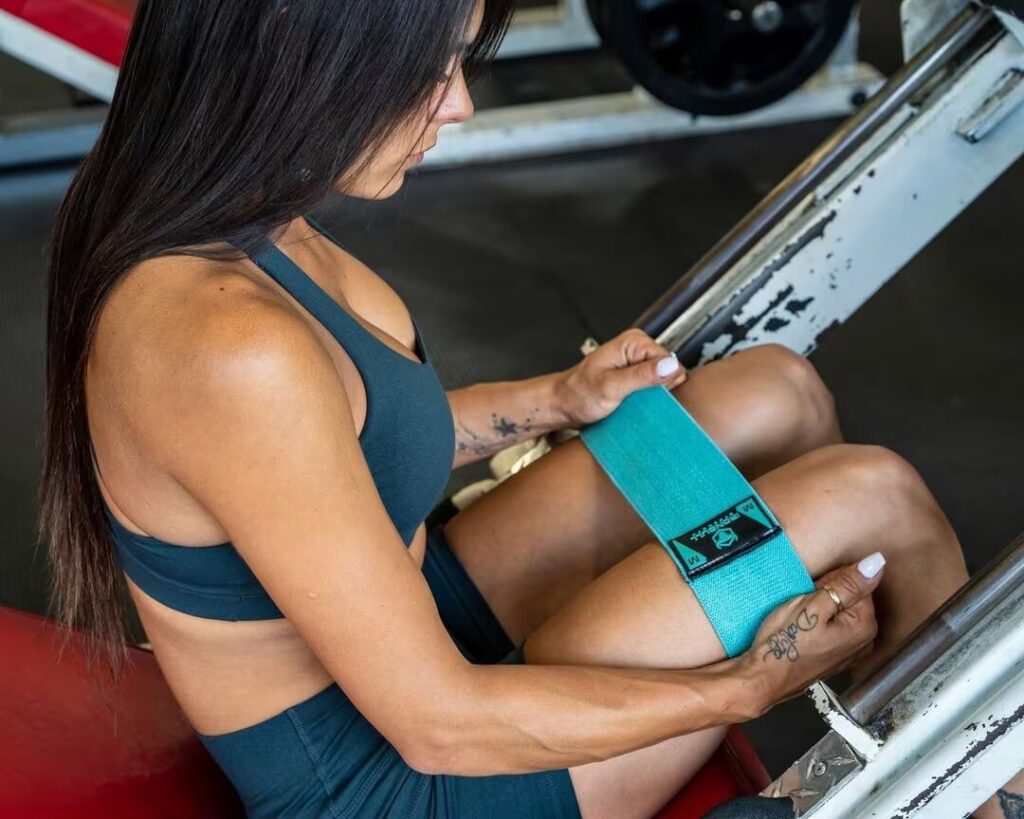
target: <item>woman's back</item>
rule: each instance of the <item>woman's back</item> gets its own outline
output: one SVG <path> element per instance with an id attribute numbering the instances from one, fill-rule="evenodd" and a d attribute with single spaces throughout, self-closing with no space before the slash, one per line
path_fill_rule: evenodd
<path id="1" fill-rule="evenodd" d="M 224 351 L 223 367 L 238 363 L 238 354 L 257 362 L 292 334 L 302 334 L 327 354 L 347 402 L 336 411 L 349 413 L 377 482 L 394 493 L 396 525 L 405 531 L 411 559 L 421 566 L 424 547 L 423 529 L 414 518 L 444 484 L 451 461 L 451 442 L 436 440 L 426 445 L 422 467 L 393 463 L 377 439 L 392 440 L 403 423 L 452 425 L 438 407 L 432 369 L 415 359 L 416 330 L 397 294 L 366 268 L 299 218 L 278 242 L 289 258 L 272 249 L 255 261 L 273 267 L 272 276 L 251 260 L 223 264 L 180 255 L 150 260 L 137 267 L 116 290 L 102 312 L 87 377 L 90 430 L 99 467 L 100 483 L 124 561 L 142 550 L 130 587 L 147 633 L 174 692 L 200 732 L 213 735 L 252 725 L 325 688 L 332 680 L 293 626 L 277 612 L 233 622 L 232 615 L 196 605 L 209 590 L 182 595 L 178 584 L 158 572 L 142 573 L 154 547 L 179 568 L 195 563 L 195 582 L 202 583 L 202 563 L 217 550 L 230 549 L 240 571 L 247 571 L 219 524 L 174 477 L 157 453 L 168 444 L 155 439 L 171 420 L 163 416 L 189 395 L 196 354 Z M 417 404 L 434 397 L 425 417 L 404 418 Z M 406 477 L 426 487 L 418 506 Z M 266 446 L 287 446 L 287 429 L 281 429 L 281 439 Z M 195 450 L 184 456 L 199 461 L 207 454 Z M 311 306 L 331 329 L 307 311 Z M 288 270 L 290 258 L 300 269 Z M 287 290 L 297 290 L 301 304 Z"/>

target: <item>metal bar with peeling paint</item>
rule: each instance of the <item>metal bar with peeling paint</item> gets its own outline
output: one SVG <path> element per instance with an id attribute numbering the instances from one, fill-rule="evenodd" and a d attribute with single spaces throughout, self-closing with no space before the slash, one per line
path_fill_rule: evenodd
<path id="1" fill-rule="evenodd" d="M 793 799 L 797 816 L 818 819 L 908 819 L 915 816 L 942 819 L 967 816 L 1024 766 L 1024 586 L 1017 585 L 998 598 L 993 606 L 889 702 L 865 727 L 879 742 L 870 759 L 864 759 L 835 730 L 828 733 L 768 789 L 769 795 L 788 795 Z"/>
<path id="2" fill-rule="evenodd" d="M 759 343 L 776 342 L 809 354 L 829 329 L 844 321 L 1024 153 L 1024 104 L 1019 104 L 1019 74 L 1024 68 L 1024 41 L 991 14 L 964 4 L 937 38 L 918 52 L 898 81 L 881 94 L 875 108 L 820 149 L 638 322 L 692 367 Z M 990 569 L 974 580 L 842 704 L 854 726 L 872 717 L 867 726 L 879 745 L 866 754 L 833 729 L 776 782 L 771 795 L 790 794 L 801 817 L 965 817 L 1024 766 L 1024 549 L 1020 541 Z"/>
<path id="3" fill-rule="evenodd" d="M 658 336 L 711 285 L 747 253 L 794 208 L 811 193 L 900 109 L 921 87 L 946 66 L 987 21 L 987 16 L 974 6 L 967 6 L 943 28 L 929 46 L 923 49 L 890 78 L 883 88 L 806 160 L 792 172 L 681 278 L 677 284 L 656 301 L 634 324 L 652 335 Z"/>
<path id="4" fill-rule="evenodd" d="M 778 342 L 804 354 L 814 350 L 823 332 L 848 318 L 1024 152 L 1024 105 L 1002 115 L 999 123 L 980 141 L 973 144 L 955 134 L 959 125 L 977 113 L 1010 71 L 1021 66 L 1024 49 L 989 12 L 969 5 L 952 20 L 932 44 L 921 50 L 870 105 L 815 153 L 638 321 L 692 366 L 758 343 Z"/>
<path id="5" fill-rule="evenodd" d="M 1018 106 L 980 141 L 972 143 L 958 135 L 958 127 L 981 109 L 1009 72 L 1024 63 L 1024 46 L 1004 30 L 994 33 L 987 25 L 943 75 L 936 77 L 871 140 L 734 267 L 669 328 L 663 341 L 680 352 L 685 363 L 709 361 L 759 343 L 775 342 L 807 354 L 815 349 L 827 331 L 845 321 L 1024 153 L 1024 105 Z"/>
<path id="6" fill-rule="evenodd" d="M 843 697 L 843 704 L 853 718 L 862 722 L 871 719 L 901 691 L 995 608 L 999 602 L 1015 589 L 1024 586 L 1024 532 L 984 569 L 980 571 L 910 636 L 901 645 L 889 658 Z"/>

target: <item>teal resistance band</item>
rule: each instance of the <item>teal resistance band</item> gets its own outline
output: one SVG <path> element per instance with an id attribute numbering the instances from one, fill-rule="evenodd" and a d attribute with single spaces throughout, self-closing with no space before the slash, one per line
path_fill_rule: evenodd
<path id="1" fill-rule="evenodd" d="M 581 431 L 583 441 L 600 465 L 665 547 L 697 597 L 729 656 L 740 654 L 750 646 L 764 617 L 785 600 L 811 591 L 815 587 L 780 524 L 741 473 L 664 387 L 653 387 L 631 394 L 613 414 Z"/>

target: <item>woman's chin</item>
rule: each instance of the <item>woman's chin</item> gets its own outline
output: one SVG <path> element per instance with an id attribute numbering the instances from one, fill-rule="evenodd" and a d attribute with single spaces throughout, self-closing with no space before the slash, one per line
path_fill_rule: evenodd
<path id="1" fill-rule="evenodd" d="M 378 180 L 374 183 L 362 183 L 350 186 L 340 192 L 350 197 L 371 200 L 381 200 L 389 198 L 395 194 L 403 187 L 408 167 L 403 166 L 390 179 Z"/>

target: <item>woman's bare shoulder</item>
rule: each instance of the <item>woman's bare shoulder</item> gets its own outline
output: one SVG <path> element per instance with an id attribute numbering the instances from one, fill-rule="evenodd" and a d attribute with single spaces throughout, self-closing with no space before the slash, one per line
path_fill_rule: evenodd
<path id="1" fill-rule="evenodd" d="M 175 404 L 182 390 L 196 389 L 201 381 L 222 377 L 244 364 L 259 366 L 260 360 L 296 358 L 298 349 L 307 352 L 320 346 L 315 334 L 293 306 L 271 288 L 255 279 L 241 263 L 216 261 L 184 256 L 170 256 L 145 261 L 126 273 L 102 311 L 90 357 L 90 377 L 96 376 L 99 383 L 115 381 L 118 393 L 130 392 L 137 407 Z"/>
<path id="2" fill-rule="evenodd" d="M 270 287 L 253 277 L 242 262 L 212 260 L 179 255 L 149 259 L 129 270 L 119 282 L 102 311 L 96 334 L 96 347 L 101 356 L 104 348 L 126 358 L 120 365 L 132 365 L 134 356 L 142 356 L 147 370 L 152 366 L 154 353 L 173 367 L 176 357 L 210 343 L 228 340 L 260 340 L 268 322 L 292 326 L 300 316 L 290 304 Z"/>

